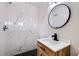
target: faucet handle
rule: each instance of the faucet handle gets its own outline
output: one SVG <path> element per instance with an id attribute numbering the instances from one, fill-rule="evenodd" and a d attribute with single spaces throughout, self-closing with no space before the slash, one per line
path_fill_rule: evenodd
<path id="1" fill-rule="evenodd" d="M 54 37 L 58 35 L 56 33 L 52 33 L 54 34 L 50 37 Z"/>

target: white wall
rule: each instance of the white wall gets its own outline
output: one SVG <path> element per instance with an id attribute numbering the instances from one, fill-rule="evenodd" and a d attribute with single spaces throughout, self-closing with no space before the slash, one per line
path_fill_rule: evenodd
<path id="1" fill-rule="evenodd" d="M 79 22 L 79 3 L 75 2 L 77 3 L 71 3 L 73 2 L 69 3 L 64 3 L 66 4 L 70 7 L 71 11 L 71 17 L 68 23 L 62 28 L 58 29 L 54 29 L 50 27 L 47 28 L 49 32 L 48 31 L 48 35 L 52 35 L 52 33 L 57 33 L 58 35 L 58 39 L 60 40 L 64 40 L 62 41 L 68 42 L 70 39 L 71 45 L 71 55 L 77 55 L 79 52 L 79 45 L 78 47 L 79 43 L 79 26 L 78 28 Z M 47 20 L 47 19 L 46 18 L 46 20 Z M 46 24 L 46 26 L 47 26 L 47 25 Z"/>

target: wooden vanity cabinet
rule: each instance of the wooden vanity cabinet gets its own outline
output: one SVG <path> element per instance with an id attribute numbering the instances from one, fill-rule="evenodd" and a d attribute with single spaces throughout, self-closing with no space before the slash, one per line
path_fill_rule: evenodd
<path id="1" fill-rule="evenodd" d="M 64 48 L 56 52 L 50 49 L 46 46 L 40 42 L 37 42 L 37 55 L 40 56 L 70 56 L 70 46 Z"/>

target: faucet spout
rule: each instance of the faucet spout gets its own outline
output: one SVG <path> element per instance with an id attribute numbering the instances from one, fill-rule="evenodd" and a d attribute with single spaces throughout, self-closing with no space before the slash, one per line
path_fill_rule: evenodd
<path id="1" fill-rule="evenodd" d="M 59 41 L 57 38 L 57 34 L 55 32 L 54 35 L 50 36 L 55 38 L 52 40 Z"/>

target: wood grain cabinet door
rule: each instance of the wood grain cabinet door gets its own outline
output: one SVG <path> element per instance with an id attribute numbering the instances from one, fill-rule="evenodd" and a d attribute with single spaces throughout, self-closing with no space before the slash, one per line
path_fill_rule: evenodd
<path id="1" fill-rule="evenodd" d="M 37 45 L 37 55 L 40 56 L 70 56 L 70 46 L 64 48 L 56 52 L 55 52 L 44 45 L 42 43 L 38 42 Z"/>

